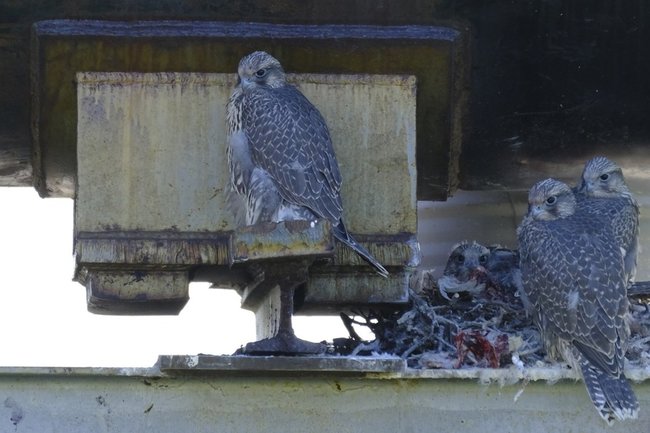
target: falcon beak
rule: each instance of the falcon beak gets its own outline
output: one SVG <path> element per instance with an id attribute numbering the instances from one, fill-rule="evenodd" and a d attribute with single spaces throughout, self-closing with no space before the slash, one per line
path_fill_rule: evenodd
<path id="1" fill-rule="evenodd" d="M 583 181 L 580 187 L 579 192 L 584 194 L 589 193 L 593 191 L 593 186 L 591 183 L 584 181 Z"/>
<path id="2" fill-rule="evenodd" d="M 529 204 L 528 213 L 532 216 L 530 217 L 536 218 L 540 215 L 541 215 L 543 211 L 542 210 L 540 206 L 530 205 Z"/>
<path id="3" fill-rule="evenodd" d="M 254 84 L 255 83 L 247 78 L 241 78 L 240 76 L 240 81 L 241 87 L 245 88 L 249 88 L 253 87 Z"/>

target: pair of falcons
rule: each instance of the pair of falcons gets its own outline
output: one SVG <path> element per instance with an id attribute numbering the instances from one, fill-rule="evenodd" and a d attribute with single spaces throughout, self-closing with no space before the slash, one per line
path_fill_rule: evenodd
<path id="1" fill-rule="evenodd" d="M 528 197 L 528 211 L 517 231 L 519 252 L 496 247 L 487 248 L 477 243 L 464 242 L 454 247 L 444 272 L 438 283 L 441 294 L 448 299 L 448 293 L 467 292 L 481 296 L 488 287 L 496 287 L 500 296 L 518 295 L 540 329 L 549 355 L 562 358 L 581 373 L 591 399 L 602 417 L 609 423 L 616 419 L 637 418 L 638 402 L 623 373 L 625 352 L 629 331 L 626 319 L 628 311 L 628 290 L 634 282 L 637 261 L 639 208 L 626 183 L 621 169 L 606 157 L 596 157 L 586 163 L 579 186 L 572 188 L 554 179 L 543 180 L 532 187 Z"/>
<path id="2" fill-rule="evenodd" d="M 550 179 L 538 183 L 530 190 L 528 213 L 518 229 L 519 249 L 520 293 L 542 333 L 549 354 L 561 356 L 581 372 L 593 403 L 606 421 L 638 417 L 638 402 L 623 373 L 628 328 L 625 319 L 628 308 L 626 290 L 635 273 L 638 238 L 638 207 L 626 185 L 620 168 L 605 158 L 597 158 L 586 164 L 581 185 L 573 190 L 563 183 Z M 348 233 L 342 219 L 341 176 L 326 123 L 318 111 L 299 90 L 287 83 L 284 71 L 277 59 L 264 52 L 255 52 L 241 59 L 238 68 L 239 81 L 229 100 L 227 114 L 229 136 L 228 155 L 232 189 L 240 199 L 238 203 L 247 225 L 296 219 L 326 219 L 332 224 L 334 237 L 354 250 L 382 276 L 388 276 L 388 271 Z"/>

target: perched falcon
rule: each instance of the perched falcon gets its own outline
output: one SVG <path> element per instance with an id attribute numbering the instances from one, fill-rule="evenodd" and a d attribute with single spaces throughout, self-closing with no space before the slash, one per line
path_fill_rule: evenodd
<path id="1" fill-rule="evenodd" d="M 553 357 L 561 356 L 573 367 L 581 371 L 589 396 L 602 417 L 609 423 L 616 419 L 636 418 L 638 414 L 638 402 L 623 372 L 625 351 L 629 332 L 625 317 L 628 310 L 626 291 L 627 284 L 622 255 L 608 222 L 600 215 L 576 212 L 577 203 L 573 191 L 565 184 L 553 179 L 546 179 L 533 186 L 528 195 L 528 212 L 517 230 L 523 287 L 533 307 L 533 317 L 541 332 L 549 355 Z"/>
<path id="2" fill-rule="evenodd" d="M 636 273 L 638 249 L 639 223 L 639 207 L 625 181 L 621 168 L 607 158 L 601 156 L 591 159 L 586 163 L 583 171 L 580 185 L 576 188 L 577 192 L 578 210 L 603 216 L 611 223 L 611 227 L 618 244 L 623 251 L 626 277 L 630 284 L 634 282 Z"/>
<path id="3" fill-rule="evenodd" d="M 278 60 L 265 52 L 257 51 L 242 58 L 238 67 L 238 84 L 231 95 L 227 108 L 227 118 L 229 134 L 228 157 L 232 186 L 235 192 L 243 198 L 246 214 L 246 223 L 250 225 L 260 222 L 323 218 L 331 221 L 334 236 L 355 251 L 384 277 L 389 273 L 366 249 L 356 242 L 348 232 L 342 220 L 343 209 L 340 194 L 342 181 L 327 125 L 319 112 L 297 88 L 287 83 L 284 71 Z"/>

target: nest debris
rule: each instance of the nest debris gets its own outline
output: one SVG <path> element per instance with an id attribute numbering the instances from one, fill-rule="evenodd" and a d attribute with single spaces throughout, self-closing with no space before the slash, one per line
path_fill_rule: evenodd
<path id="1" fill-rule="evenodd" d="M 333 354 L 358 356 L 384 354 L 398 356 L 406 360 L 409 367 L 420 369 L 452 369 L 473 367 L 490 368 L 506 367 L 515 363 L 519 368 L 549 365 L 540 335 L 530 316 L 520 302 L 508 297 L 501 297 L 492 290 L 487 290 L 479 295 L 456 294 L 450 301 L 441 295 L 429 271 L 425 271 L 416 277 L 409 290 L 409 301 L 406 309 L 395 311 L 377 310 L 353 311 L 349 314 L 341 313 L 341 319 L 349 333 L 349 337 L 335 339 L 331 350 Z M 632 300 L 630 311 L 630 323 L 631 335 L 626 356 L 631 367 L 650 367 L 650 310 L 647 304 Z M 375 337 L 371 340 L 363 340 L 357 332 L 357 328 L 367 328 Z"/>

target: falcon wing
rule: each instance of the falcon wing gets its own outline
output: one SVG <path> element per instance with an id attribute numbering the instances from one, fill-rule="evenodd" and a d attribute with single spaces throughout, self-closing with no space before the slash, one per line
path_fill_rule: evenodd
<path id="1" fill-rule="evenodd" d="M 600 198 L 587 197 L 582 194 L 577 194 L 579 209 L 582 214 L 604 216 L 610 224 L 616 241 L 624 250 L 625 273 L 632 282 L 636 273 L 638 247 L 639 225 L 639 210 L 638 205 L 632 197 Z"/>
<path id="2" fill-rule="evenodd" d="M 576 330 L 573 342 L 576 347 L 588 360 L 602 371 L 617 376 L 623 371 L 624 343 L 627 338 L 627 328 L 624 319 L 628 306 L 626 294 L 626 279 L 621 252 L 613 236 L 606 229 L 584 233 L 578 237 L 578 249 L 590 251 L 589 260 L 580 270 L 580 284 L 586 284 L 576 308 Z"/>
<path id="3" fill-rule="evenodd" d="M 265 88 L 257 89 L 247 96 L 244 106 L 244 127 L 251 150 L 251 155 L 255 165 L 267 171 L 275 183 L 283 199 L 290 203 L 308 207 L 316 214 L 333 222 L 338 222 L 342 214 L 342 206 L 340 197 L 341 177 L 326 123 L 316 108 L 293 86 L 288 85 L 277 89 Z"/>
<path id="4" fill-rule="evenodd" d="M 535 248 L 529 248 L 532 236 L 540 236 L 539 232 L 525 231 L 520 243 L 524 284 L 531 292 L 531 297 L 545 317 L 549 330 L 563 339 L 573 343 L 587 359 L 603 371 L 618 375 L 622 366 L 624 332 L 625 326 L 623 318 L 627 306 L 625 292 L 625 280 L 621 253 L 609 229 L 597 230 L 598 219 L 574 218 L 544 223 L 543 236 L 535 238 Z"/>

